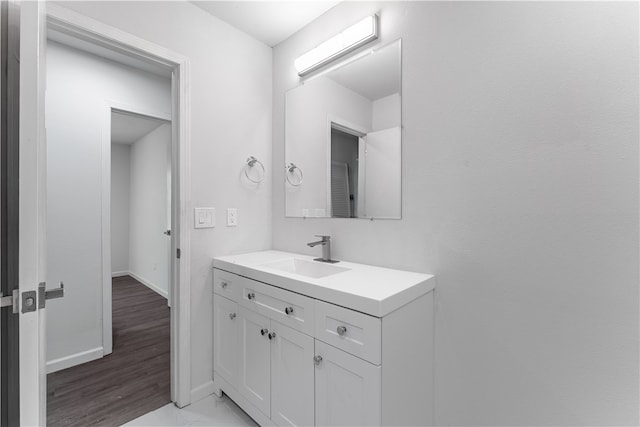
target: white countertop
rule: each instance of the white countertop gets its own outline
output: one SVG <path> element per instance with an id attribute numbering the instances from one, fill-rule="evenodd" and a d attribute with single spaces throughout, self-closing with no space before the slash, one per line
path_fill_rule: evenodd
<path id="1" fill-rule="evenodd" d="M 436 278 L 432 275 L 398 270 L 342 261 L 334 265 L 350 269 L 324 278 L 313 278 L 268 267 L 263 265 L 290 258 L 296 258 L 311 261 L 315 257 L 292 253 L 269 250 L 214 258 L 213 267 L 328 302 L 356 310 L 377 317 L 382 317 L 434 289 Z"/>

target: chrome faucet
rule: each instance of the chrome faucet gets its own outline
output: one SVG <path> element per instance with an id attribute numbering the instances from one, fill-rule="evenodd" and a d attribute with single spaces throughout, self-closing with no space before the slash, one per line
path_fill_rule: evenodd
<path id="1" fill-rule="evenodd" d="M 331 263 L 337 263 L 338 261 L 331 259 L 331 250 L 330 241 L 331 237 L 326 235 L 316 235 L 316 237 L 320 237 L 322 239 L 314 242 L 306 243 L 310 247 L 314 247 L 318 245 L 322 245 L 322 257 L 313 259 L 316 261 Z"/>

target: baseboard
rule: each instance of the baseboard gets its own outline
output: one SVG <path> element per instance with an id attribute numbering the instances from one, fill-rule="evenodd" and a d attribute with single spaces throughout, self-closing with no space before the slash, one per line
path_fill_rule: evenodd
<path id="1" fill-rule="evenodd" d="M 49 361 L 46 364 L 47 374 L 62 370 L 94 360 L 98 359 L 103 357 L 103 346 L 85 351 Z"/>
<path id="2" fill-rule="evenodd" d="M 119 271 L 117 272 L 112 272 L 111 277 L 113 278 L 117 277 L 121 277 L 126 276 L 130 274 L 129 271 Z"/>
<path id="3" fill-rule="evenodd" d="M 140 282 L 166 299 L 168 299 L 168 292 L 161 289 L 149 281 L 132 272 L 127 273 L 132 277 Z"/>
<path id="4" fill-rule="evenodd" d="M 191 402 L 192 404 L 214 393 L 214 384 L 212 380 L 209 381 L 191 390 L 190 397 L 191 395 Z"/>

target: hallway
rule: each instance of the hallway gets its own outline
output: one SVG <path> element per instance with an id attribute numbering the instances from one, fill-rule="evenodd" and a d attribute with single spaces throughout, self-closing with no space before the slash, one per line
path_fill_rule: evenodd
<path id="1" fill-rule="evenodd" d="M 121 425 L 170 402 L 170 311 L 167 300 L 129 276 L 113 278 L 113 353 L 100 359 L 47 375 L 47 424 L 53 426 Z"/>

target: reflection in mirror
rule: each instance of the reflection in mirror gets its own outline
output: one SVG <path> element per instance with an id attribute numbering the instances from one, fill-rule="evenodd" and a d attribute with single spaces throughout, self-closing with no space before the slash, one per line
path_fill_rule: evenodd
<path id="1" fill-rule="evenodd" d="M 286 179 L 286 217 L 379 218 L 401 218 L 401 44 L 399 40 L 386 46 L 359 56 L 287 92 L 286 97 L 286 133 L 285 164 L 295 164 L 300 172 L 304 171 L 304 183 L 296 186 Z"/>

